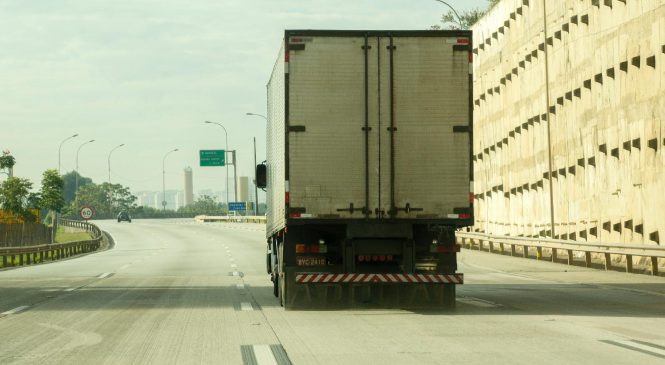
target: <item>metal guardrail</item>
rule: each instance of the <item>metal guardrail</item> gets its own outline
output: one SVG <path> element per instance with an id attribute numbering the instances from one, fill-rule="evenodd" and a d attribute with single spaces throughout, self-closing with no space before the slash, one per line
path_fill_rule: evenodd
<path id="1" fill-rule="evenodd" d="M 266 216 L 214 216 L 200 215 L 195 217 L 195 220 L 200 223 L 215 222 L 241 223 L 266 223 Z"/>
<path id="2" fill-rule="evenodd" d="M 28 265 L 39 262 L 39 264 L 48 260 L 53 261 L 80 254 L 96 251 L 101 246 L 102 232 L 96 225 L 86 222 L 62 219 L 58 219 L 59 225 L 72 228 L 80 229 L 88 232 L 92 235 L 92 239 L 88 240 L 56 244 L 45 244 L 33 246 L 19 247 L 10 247 L 0 248 L 1 267 L 8 267 Z"/>
<path id="3" fill-rule="evenodd" d="M 490 252 L 504 254 L 506 246 L 509 246 L 511 256 L 517 256 L 517 247 L 521 247 L 523 257 L 529 257 L 530 249 L 536 249 L 536 260 L 543 260 L 542 249 L 547 248 L 552 250 L 551 261 L 556 263 L 559 250 L 566 251 L 568 265 L 573 265 L 575 261 L 575 252 L 584 252 L 584 265 L 589 268 L 592 264 L 592 254 L 604 254 L 605 270 L 613 269 L 611 255 L 625 256 L 625 272 L 633 272 L 633 256 L 650 258 L 650 271 L 652 275 L 658 275 L 658 259 L 665 258 L 665 247 L 657 247 L 645 245 L 631 245 L 619 243 L 612 243 L 574 242 L 563 240 L 523 237 L 497 236 L 474 232 L 464 232 L 458 231 L 456 235 L 459 244 L 467 248 Z"/>

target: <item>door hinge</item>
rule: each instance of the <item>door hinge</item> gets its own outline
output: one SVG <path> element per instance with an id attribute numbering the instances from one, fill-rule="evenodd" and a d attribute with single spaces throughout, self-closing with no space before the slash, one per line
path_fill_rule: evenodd
<path id="1" fill-rule="evenodd" d="M 306 127 L 303 125 L 292 125 L 294 126 L 289 126 L 288 129 L 289 132 L 304 132 L 306 131 Z"/>
<path id="2" fill-rule="evenodd" d="M 367 208 L 365 207 L 359 208 L 355 208 L 353 204 L 354 203 L 350 203 L 348 208 L 344 208 L 336 209 L 336 211 L 341 212 L 348 212 L 352 214 L 357 211 L 361 211 L 363 214 L 367 214 L 368 212 Z"/>
<path id="3" fill-rule="evenodd" d="M 410 203 L 407 203 L 404 208 L 393 207 L 391 210 L 391 215 L 393 215 L 400 211 L 405 211 L 403 212 L 409 213 L 413 211 L 422 211 L 425 209 L 421 208 L 415 208 L 410 206 Z"/>

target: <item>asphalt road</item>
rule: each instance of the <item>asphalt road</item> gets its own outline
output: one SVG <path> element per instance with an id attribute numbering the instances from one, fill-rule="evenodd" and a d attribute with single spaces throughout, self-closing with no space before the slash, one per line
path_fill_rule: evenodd
<path id="1" fill-rule="evenodd" d="M 459 288 L 458 308 L 453 313 L 384 310 L 284 311 L 272 295 L 272 285 L 265 274 L 264 233 L 262 225 L 197 224 L 183 220 L 159 221 L 136 220 L 131 223 L 97 222 L 116 239 L 115 249 L 70 260 L 0 272 L 0 364 L 508 364 L 665 364 L 665 278 L 601 271 L 471 251 L 462 251 L 460 271 L 465 273 L 466 284 Z"/>

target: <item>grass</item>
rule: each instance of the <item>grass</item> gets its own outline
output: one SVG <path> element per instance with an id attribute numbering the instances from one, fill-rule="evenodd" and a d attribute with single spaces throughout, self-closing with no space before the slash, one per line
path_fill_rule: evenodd
<path id="1" fill-rule="evenodd" d="M 64 227 L 58 227 L 55 238 L 55 243 L 66 243 L 70 242 L 90 240 L 93 237 L 87 232 L 65 232 Z"/>

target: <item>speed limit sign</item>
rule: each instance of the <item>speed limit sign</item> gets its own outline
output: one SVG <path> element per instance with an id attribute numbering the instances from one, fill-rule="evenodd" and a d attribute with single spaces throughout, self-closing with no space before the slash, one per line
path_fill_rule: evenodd
<path id="1" fill-rule="evenodd" d="M 81 208 L 79 212 L 81 218 L 87 221 L 87 220 L 91 219 L 94 215 L 94 212 L 92 208 L 88 206 L 85 206 Z"/>

